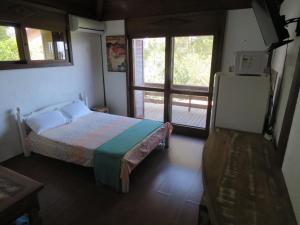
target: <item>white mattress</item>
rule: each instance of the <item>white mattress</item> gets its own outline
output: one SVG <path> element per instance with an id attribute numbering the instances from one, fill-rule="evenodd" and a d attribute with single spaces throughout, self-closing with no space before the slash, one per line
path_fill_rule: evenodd
<path id="1" fill-rule="evenodd" d="M 88 167 L 93 167 L 93 162 L 95 151 L 98 147 L 124 131 L 141 120 L 103 113 L 93 112 L 91 114 L 87 115 L 72 123 L 51 129 L 38 135 L 32 131 L 27 138 L 27 143 L 30 150 L 39 154 L 54 158 Z M 165 128 L 160 136 L 165 136 L 166 130 Z"/>

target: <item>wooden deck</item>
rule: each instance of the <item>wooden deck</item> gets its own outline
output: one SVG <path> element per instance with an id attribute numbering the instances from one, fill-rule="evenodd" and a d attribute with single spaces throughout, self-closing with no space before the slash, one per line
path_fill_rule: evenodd
<path id="1" fill-rule="evenodd" d="M 178 124 L 190 126 L 197 127 L 205 128 L 206 122 L 206 116 L 207 110 L 203 109 L 195 108 L 191 108 L 190 112 L 188 111 L 188 107 L 180 106 L 173 106 L 172 109 L 172 118 L 171 122 Z M 158 104 L 145 102 L 145 118 L 148 119 L 158 120 L 159 121 L 163 121 L 163 104 Z"/>

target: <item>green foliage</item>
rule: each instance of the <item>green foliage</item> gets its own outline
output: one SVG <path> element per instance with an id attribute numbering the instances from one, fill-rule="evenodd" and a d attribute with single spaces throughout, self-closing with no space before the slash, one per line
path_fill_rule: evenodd
<path id="1" fill-rule="evenodd" d="M 173 83 L 177 85 L 205 86 L 209 86 L 213 43 L 213 36 L 199 36 L 197 37 L 176 37 L 175 40 L 174 63 L 173 70 Z M 144 39 L 144 72 L 145 82 L 156 83 L 164 83 L 165 65 L 165 39 L 163 38 Z"/>
<path id="2" fill-rule="evenodd" d="M 7 27 L 3 26 L 0 26 L 0 61 L 16 61 L 20 59 L 19 56 L 18 48 L 16 38 L 15 36 L 9 36 L 7 33 Z"/>
<path id="3" fill-rule="evenodd" d="M 164 38 L 154 38 L 150 39 L 146 39 L 143 41 L 144 47 L 144 78 L 146 83 L 164 83 L 165 65 L 165 42 Z"/>

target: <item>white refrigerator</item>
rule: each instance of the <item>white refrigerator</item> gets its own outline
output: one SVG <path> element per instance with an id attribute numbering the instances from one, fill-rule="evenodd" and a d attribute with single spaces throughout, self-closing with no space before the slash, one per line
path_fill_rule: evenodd
<path id="1" fill-rule="evenodd" d="M 211 122 L 211 128 L 219 127 L 255 133 L 262 133 L 267 112 L 270 93 L 270 80 L 269 76 L 243 76 L 232 73 L 217 73 L 215 76 L 214 92 L 213 97 L 213 104 Z"/>

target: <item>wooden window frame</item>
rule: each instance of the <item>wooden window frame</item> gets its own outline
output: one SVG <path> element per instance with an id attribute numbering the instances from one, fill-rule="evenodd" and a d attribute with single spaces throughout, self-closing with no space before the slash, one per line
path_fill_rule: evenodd
<path id="1" fill-rule="evenodd" d="M 19 53 L 20 60 L 14 61 L 0 61 L 0 67 L 1 69 L 2 65 L 14 65 L 18 64 L 25 63 L 25 57 L 24 53 L 22 37 L 21 30 L 19 25 L 15 23 L 3 21 L 0 21 L 0 26 L 14 27 L 15 28 L 15 32 L 18 49 L 18 53 Z"/>
<path id="2" fill-rule="evenodd" d="M 41 26 L 39 27 L 37 26 L 31 27 L 35 29 L 48 30 L 53 33 L 54 32 L 62 32 L 63 34 L 64 42 L 68 48 L 65 51 L 66 59 L 62 60 L 55 59 L 51 60 L 31 60 L 30 55 L 29 47 L 27 37 L 26 28 L 31 28 L 30 24 L 25 25 L 20 22 L 5 20 L 1 18 L 0 21 L 0 25 L 5 26 L 10 26 L 15 27 L 17 43 L 19 52 L 20 60 L 16 61 L 0 61 L 0 70 L 18 69 L 31 68 L 54 67 L 65 66 L 73 66 L 73 61 L 72 50 L 70 32 L 69 23 L 69 19 L 66 13 L 65 18 L 66 25 L 65 30 L 61 31 L 52 30 L 46 29 Z"/>
<path id="3" fill-rule="evenodd" d="M 129 63 L 128 72 L 129 74 L 127 82 L 128 92 L 128 115 L 134 118 L 134 91 L 136 90 L 153 91 L 165 93 L 164 102 L 164 121 L 170 121 L 171 102 L 170 101 L 171 94 L 180 94 L 200 96 L 204 96 L 208 97 L 208 102 L 206 123 L 206 127 L 204 128 L 193 127 L 172 123 L 175 129 L 173 130 L 177 133 L 187 134 L 193 136 L 206 138 L 209 134 L 209 130 L 212 105 L 212 96 L 213 92 L 214 74 L 221 69 L 221 65 L 223 42 L 225 30 L 226 14 L 222 11 L 217 11 L 213 12 L 206 12 L 195 14 L 187 14 L 152 17 L 133 19 L 128 19 L 126 22 L 126 33 L 129 51 L 128 56 Z M 178 36 L 178 37 L 189 36 L 201 36 L 208 35 L 215 37 L 214 38 L 210 79 L 208 91 L 200 90 L 199 91 L 177 90 L 171 89 L 172 75 L 172 52 L 174 42 L 171 38 Z M 145 37 L 149 38 L 162 37 L 166 37 L 165 64 L 166 62 L 165 75 L 165 83 L 163 88 L 156 87 L 138 86 L 134 84 L 133 55 L 133 51 L 132 39 L 145 38 Z M 199 16 L 203 18 L 203 22 L 200 29 L 194 22 L 190 23 L 190 18 L 194 16 Z M 150 29 L 145 29 L 148 25 Z M 179 29 L 175 26 L 178 25 Z M 183 28 L 187 25 L 187 28 Z"/>

